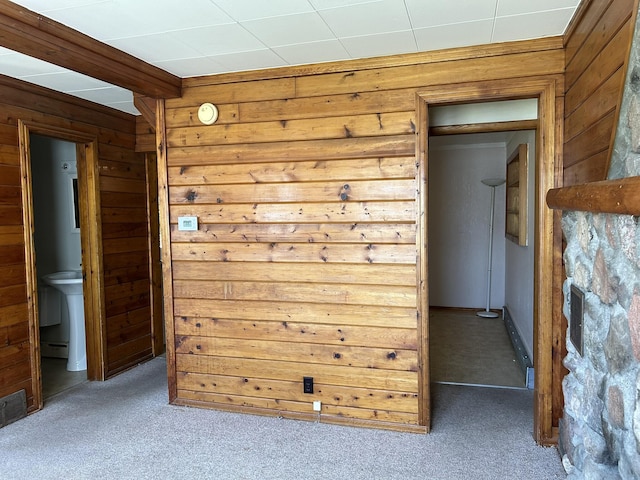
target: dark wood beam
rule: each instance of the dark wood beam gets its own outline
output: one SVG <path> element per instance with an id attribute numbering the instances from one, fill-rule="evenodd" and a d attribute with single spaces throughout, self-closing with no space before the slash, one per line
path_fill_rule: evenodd
<path id="1" fill-rule="evenodd" d="M 549 190 L 546 197 L 547 205 L 553 209 L 581 211 L 587 211 L 595 213 L 605 213 L 635 215 L 640 215 L 640 177 L 636 176 L 621 179 L 600 181 Z"/>
<path id="2" fill-rule="evenodd" d="M 181 96 L 182 80 L 176 76 L 48 18 L 24 8 L 7 0 L 0 0 L 0 45 L 10 49 L 92 77 L 153 98 L 175 98 Z"/>
<path id="3" fill-rule="evenodd" d="M 135 108 L 140 112 L 143 117 L 149 124 L 155 133 L 156 117 L 156 106 L 157 102 L 153 99 L 136 93 L 134 93 L 133 99 Z"/>

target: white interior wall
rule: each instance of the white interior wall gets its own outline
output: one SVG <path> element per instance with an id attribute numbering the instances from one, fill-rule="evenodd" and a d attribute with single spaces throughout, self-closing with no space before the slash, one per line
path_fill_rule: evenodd
<path id="1" fill-rule="evenodd" d="M 76 144 L 33 134 L 30 139 L 31 153 L 33 194 L 35 221 L 35 236 L 38 276 L 63 270 L 76 270 L 80 268 L 81 259 L 80 232 L 73 225 L 73 204 L 71 179 L 76 176 Z"/>
<path id="2" fill-rule="evenodd" d="M 506 161 L 506 143 L 491 143 L 470 145 L 455 144 L 429 149 L 429 230 L 428 234 L 429 276 L 429 303 L 433 306 L 472 308 L 484 309 L 486 302 L 490 206 L 491 188 L 480 183 L 483 178 L 504 178 Z M 500 309 L 504 306 L 505 278 L 505 186 L 496 187 L 493 255 L 491 307 Z"/>
<path id="3" fill-rule="evenodd" d="M 429 126 L 435 126 L 464 125 L 469 124 L 511 121 L 528 120 L 536 119 L 538 114 L 537 103 L 537 98 L 527 99 L 473 103 L 469 104 L 449 105 L 433 107 L 429 107 Z"/>
<path id="4" fill-rule="evenodd" d="M 79 229 L 74 228 L 72 191 L 71 180 L 76 174 L 76 144 L 33 134 L 30 139 L 34 220 L 35 225 L 34 238 L 36 253 L 36 268 L 39 279 L 44 275 L 65 270 L 77 270 L 81 268 L 81 249 Z M 42 341 L 68 341 L 68 315 L 65 300 L 61 297 L 62 324 L 43 328 L 42 333 Z M 39 280 L 39 286 L 45 283 Z"/>
<path id="5" fill-rule="evenodd" d="M 528 244 L 525 248 L 510 241 L 506 241 L 505 253 L 506 257 L 505 280 L 505 305 L 509 310 L 530 358 L 533 359 L 533 329 L 534 271 L 535 209 L 535 166 L 536 152 L 535 131 L 516 132 L 507 145 L 507 158 L 517 149 L 520 144 L 526 143 L 529 147 L 528 176 L 528 220 L 527 224 L 528 236 Z"/>

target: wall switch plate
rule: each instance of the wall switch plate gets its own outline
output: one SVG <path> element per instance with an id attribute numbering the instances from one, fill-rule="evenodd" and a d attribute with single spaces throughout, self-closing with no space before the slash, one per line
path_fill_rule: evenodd
<path id="1" fill-rule="evenodd" d="M 314 393 L 313 386 L 313 377 L 303 377 L 303 393 L 307 394 L 311 394 Z"/>
<path id="2" fill-rule="evenodd" d="M 198 231 L 198 216 L 184 216 L 182 217 L 178 217 L 178 231 Z"/>
<path id="3" fill-rule="evenodd" d="M 316 412 L 320 412 L 321 410 L 321 401 L 314 401 L 313 404 L 313 410 Z"/>

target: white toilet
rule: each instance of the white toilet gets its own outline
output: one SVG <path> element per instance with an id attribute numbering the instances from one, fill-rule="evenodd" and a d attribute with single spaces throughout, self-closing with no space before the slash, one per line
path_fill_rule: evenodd
<path id="1" fill-rule="evenodd" d="M 80 371 L 87 370 L 84 307 L 82 277 L 81 272 L 77 271 L 64 271 L 45 275 L 42 278 L 47 284 L 57 289 L 64 294 L 68 309 L 69 317 L 69 331 L 68 352 L 67 371 Z"/>

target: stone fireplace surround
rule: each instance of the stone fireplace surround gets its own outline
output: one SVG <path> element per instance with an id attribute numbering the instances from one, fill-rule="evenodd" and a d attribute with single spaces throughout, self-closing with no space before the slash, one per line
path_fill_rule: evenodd
<path id="1" fill-rule="evenodd" d="M 579 354 L 567 335 L 568 355 L 563 362 L 569 371 L 563 382 L 565 402 L 563 419 L 560 424 L 559 447 L 569 479 L 623 479 L 640 478 L 640 216 L 570 211 L 564 211 L 562 225 L 567 245 L 564 256 L 567 279 L 564 285 L 564 315 L 570 319 L 570 290 L 572 285 L 584 292 L 583 355 Z M 640 176 L 640 29 L 637 21 L 632 45 L 619 120 L 608 178 L 615 179 Z"/>

